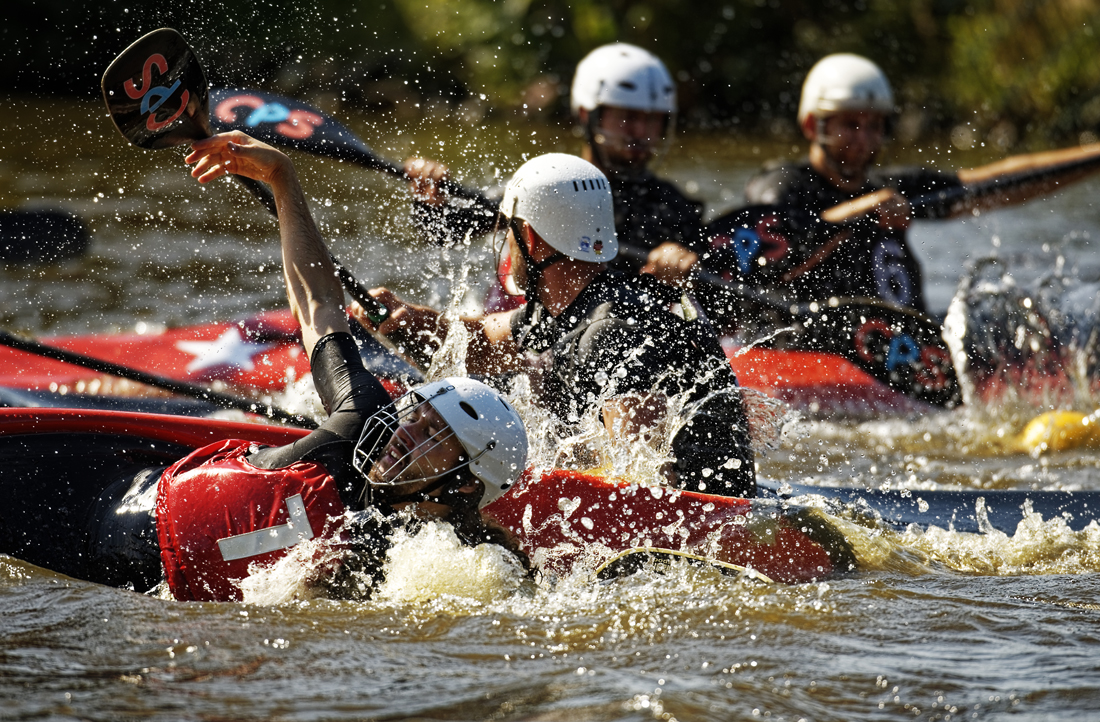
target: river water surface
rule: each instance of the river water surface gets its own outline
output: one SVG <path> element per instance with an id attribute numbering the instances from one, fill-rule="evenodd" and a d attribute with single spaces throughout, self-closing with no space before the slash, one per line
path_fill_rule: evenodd
<path id="1" fill-rule="evenodd" d="M 394 719 L 687 720 L 1088 719 L 1100 711 L 1100 527 L 1022 514 L 1016 533 L 965 534 L 945 529 L 894 531 L 870 522 L 838 521 L 860 558 L 860 571 L 825 582 L 790 587 L 730 578 L 708 569 L 686 568 L 598 583 L 583 577 L 519 584 L 437 539 L 394 560 L 394 578 L 413 578 L 432 556 L 432 582 L 392 587 L 369 603 L 305 600 L 240 604 L 184 604 L 73 580 L 0 556 L 0 719 L 327 720 Z M 6 98 L 0 108 L 0 207 L 62 207 L 83 216 L 95 235 L 89 255 L 57 266 L 0 266 L 0 327 L 35 335 L 124 331 L 234 318 L 284 304 L 274 224 L 244 192 L 225 181 L 201 188 L 185 174 L 179 151 L 140 151 L 124 144 L 99 105 Z M 790 421 L 781 442 L 758 460 L 761 478 L 778 482 L 913 489 L 1100 489 L 1100 452 L 1083 449 L 1033 458 L 1010 448 L 1027 414 L 971 408 L 910 419 Z M 414 300 L 446 304 L 469 262 L 469 297 L 479 296 L 489 266 L 481 246 L 445 253 L 419 244 L 409 229 L 407 197 L 395 181 L 364 170 L 298 155 L 302 179 L 334 252 L 367 284 L 387 284 Z M 925 266 L 930 307 L 944 312 L 968 261 L 995 252 L 1034 272 L 1059 265 L 1095 280 L 1099 266 L 1100 212 L 1097 180 L 1023 207 L 956 221 L 917 224 L 911 239 Z M 485 127 L 442 116 L 401 123 L 347 112 L 341 118 L 381 153 L 395 160 L 414 152 L 444 158 L 464 181 L 499 185 L 526 155 L 577 147 L 570 134 L 516 120 Z M 717 213 L 737 205 L 745 179 L 768 156 L 800 150 L 713 134 L 683 137 L 667 154 L 664 172 Z M 906 157 L 956 168 L 993 159 L 981 150 Z"/>

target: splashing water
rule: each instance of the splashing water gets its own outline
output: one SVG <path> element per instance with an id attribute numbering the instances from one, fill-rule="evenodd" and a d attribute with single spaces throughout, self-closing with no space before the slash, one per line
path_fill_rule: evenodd
<path id="1" fill-rule="evenodd" d="M 256 564 L 250 565 L 249 576 L 238 582 L 244 603 L 268 606 L 313 599 L 324 595 L 316 583 L 322 570 L 338 562 L 343 550 L 333 545 L 329 539 L 319 537 L 295 544 L 287 554 L 273 563 L 265 565 Z"/>
<path id="2" fill-rule="evenodd" d="M 394 540 L 394 545 L 388 553 L 384 579 L 377 596 L 392 603 L 412 603 L 429 601 L 442 596 L 460 597 L 485 603 L 506 597 L 518 590 L 525 577 L 524 569 L 514 556 L 498 545 L 482 544 L 472 548 L 461 543 L 449 525 L 429 521 L 415 534 L 398 532 Z"/>
<path id="3" fill-rule="evenodd" d="M 1100 343 L 1100 304 L 1097 300 L 1097 283 L 1065 276 L 1062 262 L 1037 275 L 1023 264 L 1000 258 L 981 258 L 961 282 L 945 319 L 945 339 L 950 347 L 967 405 L 983 405 L 1012 413 L 1045 408 L 1076 408 L 1092 411 L 1100 401 L 1100 375 L 1097 348 Z"/>
<path id="4" fill-rule="evenodd" d="M 1045 520 L 1033 510 L 1029 499 L 1025 504 L 1024 516 L 1011 536 L 990 527 L 986 519 L 981 534 L 954 533 L 934 526 L 924 530 L 911 528 L 900 537 L 900 544 L 927 556 L 928 560 L 957 571 L 984 575 L 1007 576 L 1047 574 L 1080 574 L 1100 571 L 1100 526 L 1094 521 L 1079 531 L 1073 531 L 1061 516 Z M 979 520 L 985 518 L 984 504 L 978 504 Z"/>
<path id="5" fill-rule="evenodd" d="M 1100 571 L 1100 527 L 1095 520 L 1076 532 L 1070 528 L 1065 518 L 1058 516 L 1044 520 L 1041 514 L 1034 511 L 1030 500 L 1025 502 L 1022 515 L 1014 534 L 1010 535 L 991 527 L 983 498 L 976 502 L 980 533 L 961 532 L 936 526 L 920 527 L 913 524 L 900 533 L 886 528 L 869 512 L 861 514 L 859 509 L 850 509 L 841 517 L 830 515 L 829 519 L 853 547 L 862 571 L 889 570 L 911 575 L 929 574 L 939 567 L 962 573 L 986 576 L 1024 576 L 1054 574 L 1088 574 Z M 797 501 L 811 507 L 829 508 L 829 503 L 820 497 L 800 497 Z"/>

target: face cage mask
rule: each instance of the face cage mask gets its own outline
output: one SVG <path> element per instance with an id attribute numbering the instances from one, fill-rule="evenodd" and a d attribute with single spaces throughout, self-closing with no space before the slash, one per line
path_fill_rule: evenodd
<path id="1" fill-rule="evenodd" d="M 631 136 L 615 129 L 600 128 L 601 107 L 589 112 L 585 130 L 586 138 L 594 154 L 599 166 L 610 174 L 625 178 L 634 178 L 644 175 L 650 164 L 659 163 L 667 153 L 675 127 L 674 114 L 667 114 L 660 136 L 655 139 L 642 139 Z M 632 160 L 613 159 L 607 150 L 626 150 L 636 148 L 646 151 L 644 158 Z"/>
<path id="2" fill-rule="evenodd" d="M 413 483 L 434 482 L 415 492 L 407 494 L 386 494 L 384 501 L 390 505 L 411 501 L 424 501 L 429 499 L 431 493 L 454 480 L 455 473 L 469 466 L 492 448 L 492 443 L 476 456 L 447 469 L 437 471 L 426 465 L 425 456 L 455 435 L 449 425 L 432 435 L 427 441 L 407 450 L 390 468 L 403 476 L 410 467 L 420 469 L 421 473 L 415 477 L 386 480 L 372 477 L 370 472 L 381 457 L 401 425 L 426 405 L 432 408 L 429 402 L 411 392 L 373 415 L 367 421 L 353 452 L 353 466 L 362 475 L 366 482 L 363 489 L 363 503 L 368 505 L 375 501 L 374 492 L 382 490 L 393 490 Z M 441 389 L 439 393 L 446 393 L 450 388 Z M 463 448 L 462 457 L 469 456 Z"/>

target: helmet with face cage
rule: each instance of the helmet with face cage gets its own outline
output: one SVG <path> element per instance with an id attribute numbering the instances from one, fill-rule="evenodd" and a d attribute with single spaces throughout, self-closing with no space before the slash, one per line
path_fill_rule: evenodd
<path id="1" fill-rule="evenodd" d="M 368 486 L 398 486 L 418 481 L 441 478 L 464 467 L 483 484 L 484 491 L 478 506 L 483 507 L 501 496 L 518 478 L 525 468 L 528 448 L 528 441 L 522 420 L 513 407 L 495 390 L 476 380 L 460 377 L 450 377 L 420 387 L 406 394 L 372 416 L 365 425 L 354 451 L 353 466 L 368 479 Z M 422 411 L 425 404 L 431 407 L 447 425 L 448 429 L 435 435 L 433 447 L 453 435 L 462 447 L 464 457 L 459 465 L 442 473 L 388 482 L 370 478 L 369 472 L 400 425 L 418 411 Z M 417 453 L 409 449 L 407 455 Z"/>

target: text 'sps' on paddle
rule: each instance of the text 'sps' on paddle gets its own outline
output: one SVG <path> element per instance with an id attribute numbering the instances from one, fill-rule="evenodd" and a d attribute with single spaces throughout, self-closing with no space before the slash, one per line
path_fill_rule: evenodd
<path id="1" fill-rule="evenodd" d="M 101 85 L 104 98 L 113 121 L 125 138 L 136 146 L 149 149 L 159 149 L 187 144 L 211 136 L 208 114 L 208 85 L 200 63 L 182 36 L 172 28 L 162 28 L 147 34 L 132 44 L 116 58 L 104 73 Z"/>

